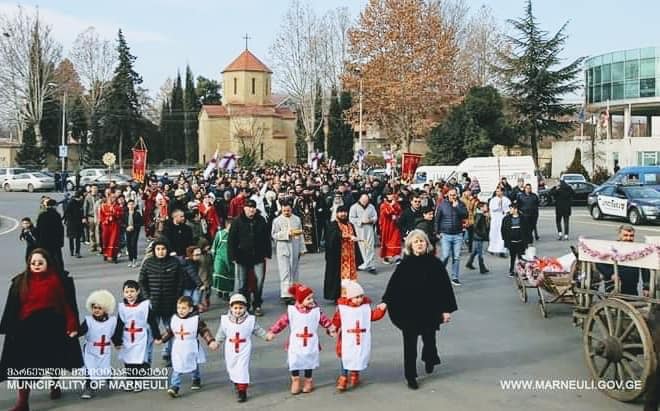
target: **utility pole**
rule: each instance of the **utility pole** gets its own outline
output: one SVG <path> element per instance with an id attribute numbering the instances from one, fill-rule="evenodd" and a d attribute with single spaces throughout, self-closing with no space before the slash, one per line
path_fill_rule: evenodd
<path id="1" fill-rule="evenodd" d="M 62 147 L 66 147 L 66 109 L 67 91 L 65 90 L 63 95 L 62 118 L 62 142 L 61 140 Z M 66 156 L 61 154 L 68 154 L 69 153 L 60 153 L 61 155 L 62 167 L 62 173 L 64 173 L 65 169 Z M 66 184 L 66 182 L 63 183 Z"/>
<path id="2" fill-rule="evenodd" d="M 362 174 L 362 156 L 360 155 L 360 151 L 364 147 L 362 146 L 363 114 L 363 81 L 362 74 L 360 71 L 359 90 L 359 125 L 358 148 L 358 159 L 359 173 Z"/>

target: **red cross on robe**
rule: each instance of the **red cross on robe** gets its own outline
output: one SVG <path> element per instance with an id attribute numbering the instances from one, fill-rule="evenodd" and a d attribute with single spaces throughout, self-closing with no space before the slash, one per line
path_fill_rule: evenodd
<path id="1" fill-rule="evenodd" d="M 348 333 L 352 333 L 355 334 L 356 341 L 356 345 L 360 346 L 361 342 L 361 334 L 366 332 L 366 328 L 360 328 L 360 324 L 359 320 L 356 320 L 356 323 L 355 328 L 346 330 Z"/>
<path id="2" fill-rule="evenodd" d="M 246 342 L 246 339 L 241 339 L 240 337 L 240 333 L 238 332 L 236 332 L 234 338 L 230 338 L 229 341 L 229 342 L 234 344 L 234 347 L 235 353 L 238 353 L 240 349 L 240 344 Z"/>
<path id="3" fill-rule="evenodd" d="M 102 335 L 100 340 L 96 342 L 93 343 L 93 346 L 98 347 L 100 347 L 100 355 L 104 355 L 105 347 L 110 345 L 111 344 L 110 341 L 106 341 L 106 336 L 104 335 L 106 334 Z"/>
<path id="4" fill-rule="evenodd" d="M 314 336 L 314 334 L 308 332 L 308 328 L 306 325 L 302 334 L 298 333 L 295 336 L 303 339 L 303 347 L 307 347 L 308 339 Z"/>
<path id="5" fill-rule="evenodd" d="M 136 328 L 135 325 L 135 320 L 132 320 L 129 328 L 125 328 L 124 330 L 128 332 L 131 336 L 131 343 L 135 342 L 135 334 L 143 331 L 143 328 Z"/>
<path id="6" fill-rule="evenodd" d="M 174 332 L 175 335 L 179 335 L 182 341 L 183 339 L 184 341 L 184 337 L 191 334 L 190 332 L 186 332 L 184 329 L 183 324 L 180 325 L 180 329 L 178 332 Z"/>

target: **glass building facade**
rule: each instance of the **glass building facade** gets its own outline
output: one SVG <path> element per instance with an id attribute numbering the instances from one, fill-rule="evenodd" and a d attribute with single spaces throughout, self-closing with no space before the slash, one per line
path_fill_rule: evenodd
<path id="1" fill-rule="evenodd" d="M 619 51 L 588 58 L 585 63 L 585 70 L 586 98 L 588 104 L 612 101 L 660 96 L 660 47 L 652 47 Z"/>

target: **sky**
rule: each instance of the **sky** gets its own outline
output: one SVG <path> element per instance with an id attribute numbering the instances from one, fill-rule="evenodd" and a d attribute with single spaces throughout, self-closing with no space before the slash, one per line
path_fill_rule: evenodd
<path id="1" fill-rule="evenodd" d="M 30 8 L 37 6 L 44 21 L 52 27 L 54 37 L 62 43 L 65 57 L 77 35 L 91 25 L 104 37 L 114 42 L 118 28 L 122 28 L 132 53 L 137 57 L 135 69 L 143 78 L 145 85 L 154 96 L 168 77 L 175 77 L 178 69 L 183 73 L 188 63 L 196 76 L 201 75 L 219 80 L 223 69 L 245 48 L 244 36 L 248 32 L 250 50 L 269 66 L 269 49 L 279 29 L 281 19 L 289 5 L 289 0 L 131 0 L 100 1 L 96 0 L 52 0 L 8 2 L 0 0 L 0 13 L 13 12 L 18 4 Z M 629 48 L 660 46 L 660 32 L 657 28 L 657 20 L 660 13 L 660 0 L 632 0 L 625 2 L 614 0 L 534 0 L 534 14 L 544 30 L 553 33 L 568 21 L 567 33 L 569 37 L 562 56 L 568 61 L 580 56 L 588 56 Z M 464 0 L 473 11 L 484 5 L 491 8 L 499 24 L 507 28 L 506 20 L 522 16 L 525 0 Z M 353 18 L 357 19 L 367 0 L 308 0 L 319 14 L 340 7 L 347 7 Z"/>

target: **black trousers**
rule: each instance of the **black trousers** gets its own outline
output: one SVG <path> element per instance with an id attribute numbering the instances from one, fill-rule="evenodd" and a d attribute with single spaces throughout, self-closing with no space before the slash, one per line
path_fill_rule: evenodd
<path id="1" fill-rule="evenodd" d="M 70 235 L 72 236 L 68 237 L 69 241 L 69 247 L 71 255 L 78 255 L 80 254 L 80 250 L 81 240 L 80 235 Z"/>
<path id="2" fill-rule="evenodd" d="M 510 264 L 509 271 L 510 273 L 514 272 L 515 263 L 517 258 L 521 258 L 525 251 L 524 243 L 520 242 L 511 242 L 509 250 L 510 260 Z"/>
<path id="3" fill-rule="evenodd" d="M 402 330 L 403 336 L 404 360 L 404 375 L 406 379 L 413 379 L 417 378 L 416 362 L 417 354 L 417 348 L 418 336 L 421 335 L 423 344 L 421 357 L 422 361 L 436 365 L 440 363 L 436 345 L 436 330 L 432 329 L 428 329 L 421 332 L 406 330 Z"/>
<path id="4" fill-rule="evenodd" d="M 557 214 L 556 217 L 556 224 L 557 232 L 560 233 L 567 235 L 569 234 L 569 220 L 570 216 L 566 215 L 561 215 Z M 562 221 L 563 219 L 563 223 L 564 229 L 562 230 Z"/>
<path id="5" fill-rule="evenodd" d="M 530 238 L 533 239 L 537 237 L 538 237 L 538 232 L 537 227 L 539 215 L 537 214 L 530 214 L 525 217 L 527 221 L 530 233 Z"/>
<path id="6" fill-rule="evenodd" d="M 127 249 L 130 262 L 137 259 L 138 248 L 137 250 L 138 244 L 139 230 L 134 230 L 130 232 L 126 231 Z"/>

